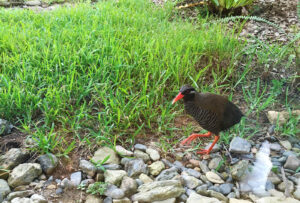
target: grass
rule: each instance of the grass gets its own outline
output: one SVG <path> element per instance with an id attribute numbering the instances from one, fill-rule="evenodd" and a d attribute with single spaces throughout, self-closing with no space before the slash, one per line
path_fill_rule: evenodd
<path id="1" fill-rule="evenodd" d="M 65 155 L 74 148 L 74 142 L 82 142 L 114 145 L 116 140 L 132 144 L 138 134 L 164 135 L 162 144 L 167 149 L 175 143 L 169 143 L 165 140 L 173 137 L 176 130 L 173 125 L 174 117 L 182 112 L 182 107 L 171 106 L 171 100 L 177 93 L 181 85 L 186 83 L 191 84 L 201 90 L 219 93 L 225 90 L 232 90 L 235 85 L 243 83 L 251 67 L 250 62 L 245 70 L 235 65 L 246 52 L 247 44 L 238 40 L 234 30 L 229 30 L 221 24 L 208 24 L 206 19 L 199 18 L 198 26 L 174 14 L 171 2 L 162 9 L 144 0 L 122 0 L 118 1 L 104 1 L 94 5 L 78 4 L 68 8 L 59 8 L 53 11 L 37 13 L 27 10 L 0 10 L 0 116 L 12 122 L 22 130 L 32 134 L 38 145 L 38 149 L 43 153 L 53 152 Z M 254 95 L 256 103 L 252 110 L 264 99 L 257 95 L 266 93 L 261 92 Z M 249 102 L 253 102 L 251 95 L 246 89 L 245 98 L 249 98 Z M 213 80 L 207 81 L 206 77 L 209 72 Z M 269 102 L 268 98 L 262 102 Z"/>

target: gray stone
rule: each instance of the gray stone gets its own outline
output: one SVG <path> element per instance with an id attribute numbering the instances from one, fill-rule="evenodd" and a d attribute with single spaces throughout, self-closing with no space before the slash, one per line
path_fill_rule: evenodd
<path id="1" fill-rule="evenodd" d="M 76 186 L 78 186 L 81 182 L 82 178 L 82 174 L 81 171 L 77 171 L 79 172 L 75 172 L 70 175 L 70 181 Z"/>
<path id="2" fill-rule="evenodd" d="M 104 174 L 105 182 L 108 183 L 119 186 L 123 178 L 127 174 L 126 171 L 122 170 L 106 170 Z"/>
<path id="3" fill-rule="evenodd" d="M 142 151 L 138 150 L 135 150 L 134 152 L 134 156 L 137 158 L 141 159 L 145 162 L 148 162 L 150 160 L 150 156 L 146 153 Z"/>
<path id="4" fill-rule="evenodd" d="M 125 164 L 132 160 L 134 159 L 125 157 L 121 159 L 121 164 L 123 165 L 127 165 Z"/>
<path id="5" fill-rule="evenodd" d="M 0 165 L 2 168 L 3 169 L 10 170 L 17 166 L 18 165 L 22 163 L 23 163 L 28 160 L 30 156 L 29 155 L 28 151 L 24 149 L 18 148 L 13 148 L 6 152 L 5 155 L 0 156 Z"/>
<path id="6" fill-rule="evenodd" d="M 288 157 L 284 166 L 284 168 L 294 170 L 294 171 L 298 169 L 300 166 L 300 160 L 295 156 L 291 156 L 292 155 L 288 156 Z"/>
<path id="7" fill-rule="evenodd" d="M 168 199 L 160 201 L 155 201 L 152 203 L 175 203 L 176 202 L 176 198 L 172 198 Z"/>
<path id="8" fill-rule="evenodd" d="M 85 186 L 89 186 L 91 184 L 95 182 L 94 179 L 84 179 L 86 180 L 82 180 L 80 184 L 81 185 Z"/>
<path id="9" fill-rule="evenodd" d="M 5 135 L 10 134 L 13 127 L 13 126 L 9 121 L 2 119 L 0 119 L 0 136 L 4 136 Z"/>
<path id="10" fill-rule="evenodd" d="M 267 180 L 265 188 L 267 192 L 268 191 L 271 189 L 275 189 L 275 187 L 273 183 L 269 180 Z"/>
<path id="11" fill-rule="evenodd" d="M 213 198 L 212 198 L 200 195 L 196 193 L 191 193 L 191 194 L 187 200 L 186 203 L 221 203 L 221 201 L 217 200 L 219 199 Z"/>
<path id="12" fill-rule="evenodd" d="M 153 163 L 149 166 L 149 168 L 150 174 L 155 176 L 159 174 L 165 167 L 164 163 L 161 161 L 157 161 Z"/>
<path id="13" fill-rule="evenodd" d="M 250 152 L 251 144 L 246 140 L 240 137 L 236 137 L 231 141 L 230 145 L 229 150 L 232 154 L 233 153 L 245 154 Z"/>
<path id="14" fill-rule="evenodd" d="M 141 173 L 143 174 L 140 174 L 139 179 L 144 183 L 149 183 L 154 181 L 150 178 L 150 177 L 145 174 Z"/>
<path id="15" fill-rule="evenodd" d="M 208 190 L 212 190 L 218 192 L 220 192 L 220 187 L 218 186 L 213 185 L 209 187 Z"/>
<path id="16" fill-rule="evenodd" d="M 119 145 L 117 145 L 115 149 L 116 149 L 117 153 L 118 153 L 122 156 L 133 156 L 133 152 L 132 152 L 128 150 L 127 150 L 121 146 Z"/>
<path id="17" fill-rule="evenodd" d="M 105 165 L 101 165 L 107 170 L 117 170 L 122 168 L 121 165 L 117 164 L 103 164 Z M 100 170 L 98 169 L 97 169 L 98 171 Z"/>
<path id="18" fill-rule="evenodd" d="M 220 176 L 213 172 L 210 171 L 205 174 L 207 178 L 210 182 L 220 184 L 224 183 L 224 179 L 223 181 L 222 178 Z"/>
<path id="19" fill-rule="evenodd" d="M 10 188 L 8 184 L 5 180 L 1 179 L 0 180 L 0 194 L 3 200 L 11 191 Z"/>
<path id="20" fill-rule="evenodd" d="M 142 159 L 135 159 L 128 161 L 125 165 L 125 169 L 130 177 L 138 177 L 141 173 L 145 173 L 146 175 L 148 172 L 147 165 L 144 163 Z"/>
<path id="21" fill-rule="evenodd" d="M 40 164 L 44 173 L 48 175 L 52 174 L 54 170 L 57 166 L 58 164 L 58 160 L 55 155 L 51 154 L 44 154 L 46 155 L 41 155 L 37 160 Z"/>
<path id="22" fill-rule="evenodd" d="M 118 199 L 113 199 L 113 203 L 131 203 L 132 202 L 129 198 L 125 197 L 126 198 Z"/>
<path id="23" fill-rule="evenodd" d="M 94 176 L 96 172 L 96 168 L 95 165 L 90 162 L 86 160 L 80 160 L 79 167 L 80 170 L 86 174 L 92 177 Z"/>
<path id="24" fill-rule="evenodd" d="M 222 160 L 222 158 L 220 157 L 216 157 L 212 159 L 209 163 L 208 167 L 211 169 L 216 169 L 219 165 Z"/>
<path id="25" fill-rule="evenodd" d="M 132 200 L 134 201 L 145 202 L 149 202 L 166 200 L 166 199 L 179 197 L 180 195 L 184 193 L 184 190 L 179 180 L 168 180 L 164 181 L 156 181 L 154 182 L 141 185 L 138 189 L 138 193 L 132 196 Z"/>
<path id="26" fill-rule="evenodd" d="M 221 201 L 227 202 L 228 200 L 228 198 L 223 195 L 223 194 L 212 190 L 208 190 L 209 196 L 219 199 Z"/>
<path id="27" fill-rule="evenodd" d="M 176 176 L 180 174 L 177 173 L 177 169 L 175 167 L 171 167 L 173 168 L 166 169 L 161 172 L 156 178 L 155 180 L 158 181 L 166 180 L 170 180 L 174 178 Z"/>
<path id="28" fill-rule="evenodd" d="M 220 185 L 219 189 L 220 187 L 220 192 L 224 195 L 225 195 L 229 194 L 232 190 L 233 186 L 234 185 L 230 183 L 227 183 Z"/>
<path id="29" fill-rule="evenodd" d="M 280 151 L 281 149 L 281 147 L 279 143 L 271 143 L 270 145 L 270 149 L 274 151 Z"/>
<path id="30" fill-rule="evenodd" d="M 156 161 L 160 159 L 160 155 L 158 151 L 154 149 L 150 148 L 147 148 L 146 151 L 147 155 L 148 153 L 149 155 L 151 159 L 151 160 Z"/>
<path id="31" fill-rule="evenodd" d="M 180 202 L 186 202 L 188 198 L 186 194 L 183 194 L 179 196 L 178 199 Z"/>
<path id="32" fill-rule="evenodd" d="M 134 194 L 137 190 L 137 182 L 133 179 L 129 177 L 125 176 L 122 181 L 120 188 L 121 189 L 123 190 L 126 196 L 130 196 Z"/>
<path id="33" fill-rule="evenodd" d="M 200 168 L 203 173 L 206 173 L 210 171 L 207 165 L 207 161 L 206 160 L 202 160 L 199 164 Z"/>
<path id="34" fill-rule="evenodd" d="M 292 145 L 291 144 L 288 140 L 283 140 L 285 141 L 280 141 L 280 143 L 285 149 L 290 150 L 292 149 Z"/>
<path id="35" fill-rule="evenodd" d="M 34 0 L 30 1 L 25 1 L 25 5 L 28 6 L 40 6 L 41 5 L 41 1 L 37 0 Z"/>
<path id="36" fill-rule="evenodd" d="M 208 185 L 206 184 L 202 184 L 204 185 L 201 185 L 196 188 L 196 192 L 202 195 L 207 196 L 208 194 L 207 189 L 208 191 Z"/>
<path id="37" fill-rule="evenodd" d="M 63 193 L 63 189 L 60 187 L 56 189 L 55 194 L 57 195 L 61 195 Z"/>
<path id="38" fill-rule="evenodd" d="M 246 174 L 248 170 L 248 166 L 249 162 L 247 160 L 244 160 L 240 161 L 231 168 L 231 174 L 233 179 L 237 180 L 241 180 Z"/>
<path id="39" fill-rule="evenodd" d="M 27 191 L 22 191 L 12 192 L 8 194 L 7 199 L 9 201 L 10 201 L 15 198 L 18 197 L 22 198 L 23 197 L 28 197 L 34 194 L 34 191 L 32 190 L 25 190 Z"/>
<path id="40" fill-rule="evenodd" d="M 23 163 L 25 164 L 21 164 L 14 168 L 10 174 L 8 180 L 8 184 L 12 187 L 14 188 L 20 185 L 25 185 L 29 184 L 36 178 L 40 175 L 41 175 L 42 171 L 40 164 L 34 163 Z"/>
<path id="41" fill-rule="evenodd" d="M 111 197 L 106 197 L 103 202 L 104 203 L 112 203 L 112 201 L 113 201 Z"/>
<path id="42" fill-rule="evenodd" d="M 107 189 L 104 193 L 104 195 L 105 195 L 114 199 L 120 199 L 126 196 L 125 195 L 125 194 L 123 190 L 118 188 L 117 186 L 113 185 L 109 185 L 108 184 Z"/>
<path id="43" fill-rule="evenodd" d="M 178 171 L 183 171 L 187 169 L 183 166 L 182 162 L 178 161 L 175 161 L 172 166 L 172 167 L 176 167 Z"/>
<path id="44" fill-rule="evenodd" d="M 220 149 L 220 145 L 216 143 L 212 149 L 211 153 L 214 153 L 219 151 Z M 212 143 L 211 141 L 205 148 L 207 150 L 208 150 Z"/>
<path id="45" fill-rule="evenodd" d="M 66 178 L 64 178 L 61 182 L 61 186 L 62 188 L 71 189 L 76 187 L 75 183 L 73 183 L 73 182 Z"/>
<path id="46" fill-rule="evenodd" d="M 49 202 L 45 199 L 46 198 L 38 194 L 33 194 L 30 199 L 31 199 L 32 203 L 47 203 Z"/>
<path id="47" fill-rule="evenodd" d="M 18 197 L 14 198 L 11 202 L 12 203 L 32 203 L 31 199 L 29 198 L 23 198 Z"/>
<path id="48" fill-rule="evenodd" d="M 298 199 L 299 201 L 300 199 L 300 185 L 298 185 L 294 193 L 293 194 L 294 198 Z"/>
<path id="49" fill-rule="evenodd" d="M 200 178 L 201 177 L 201 173 L 193 169 L 188 168 L 190 169 L 185 170 L 186 173 L 196 178 Z"/>
<path id="50" fill-rule="evenodd" d="M 170 168 L 174 166 L 171 162 L 166 159 L 162 159 L 162 161 L 166 166 Z"/>
<path id="51" fill-rule="evenodd" d="M 137 150 L 140 150 L 145 152 L 147 148 L 145 145 L 141 144 L 135 144 L 134 148 Z"/>
<path id="52" fill-rule="evenodd" d="M 143 184 L 145 183 L 140 179 L 135 179 L 136 182 L 138 187 Z M 142 173 L 140 176 L 143 175 Z M 153 182 L 152 180 L 151 182 Z M 144 173 L 144 175 L 145 175 L 145 174 Z"/>
<path id="53" fill-rule="evenodd" d="M 103 199 L 95 195 L 91 195 L 91 194 L 87 196 L 86 199 L 85 203 L 103 203 Z"/>
<path id="54" fill-rule="evenodd" d="M 229 197 L 229 201 L 233 198 L 237 197 L 236 196 L 235 192 L 232 192 L 228 194 L 227 197 L 228 199 Z M 236 203 L 238 203 L 237 201 Z"/>
<path id="55" fill-rule="evenodd" d="M 201 184 L 203 184 L 201 183 L 203 182 L 198 179 L 192 176 L 186 175 L 184 174 L 181 176 L 183 181 L 183 185 L 191 189 L 193 189 L 197 187 Z"/>
<path id="56" fill-rule="evenodd" d="M 93 157 L 92 158 L 93 161 L 97 163 L 101 162 L 108 157 L 109 157 L 105 164 L 119 164 L 120 162 L 119 158 L 116 152 L 112 149 L 108 147 L 103 147 L 101 148 L 100 148 L 95 152 Z"/>
<path id="57" fill-rule="evenodd" d="M 292 181 L 288 180 L 287 183 L 287 185 L 286 187 L 286 185 L 284 182 L 281 183 L 277 186 L 280 191 L 284 192 L 286 188 L 287 187 L 290 192 L 292 193 L 294 190 L 294 183 Z"/>
<path id="58" fill-rule="evenodd" d="M 296 154 L 292 151 L 286 150 L 288 151 L 284 151 L 282 155 L 286 157 L 291 156 L 291 155 L 296 156 Z"/>

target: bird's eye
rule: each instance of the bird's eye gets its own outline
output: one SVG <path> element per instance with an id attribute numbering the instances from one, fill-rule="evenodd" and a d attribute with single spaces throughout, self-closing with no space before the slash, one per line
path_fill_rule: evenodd
<path id="1" fill-rule="evenodd" d="M 185 93 L 188 94 L 190 93 L 190 90 L 186 90 Z"/>

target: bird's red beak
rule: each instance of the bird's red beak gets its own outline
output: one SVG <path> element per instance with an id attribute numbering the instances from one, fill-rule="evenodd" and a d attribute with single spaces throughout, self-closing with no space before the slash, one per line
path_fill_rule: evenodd
<path id="1" fill-rule="evenodd" d="M 173 99 L 172 104 L 173 104 L 184 97 L 184 96 L 180 91 L 179 94 Z"/>

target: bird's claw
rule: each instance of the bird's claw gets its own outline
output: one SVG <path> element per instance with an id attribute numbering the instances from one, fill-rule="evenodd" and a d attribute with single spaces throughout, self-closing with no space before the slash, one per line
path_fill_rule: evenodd
<path id="1" fill-rule="evenodd" d="M 205 149 L 201 149 L 196 153 L 199 154 L 208 155 L 210 151 Z"/>
<path id="2" fill-rule="evenodd" d="M 181 145 L 185 145 L 185 144 L 189 145 L 193 140 L 197 138 L 198 137 L 194 135 L 196 134 L 193 134 L 181 142 Z"/>

